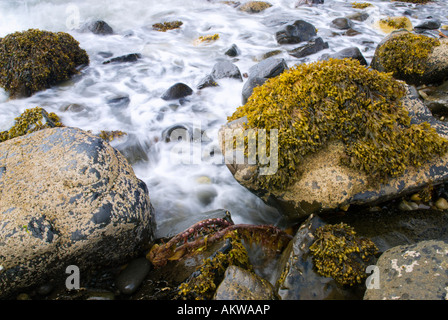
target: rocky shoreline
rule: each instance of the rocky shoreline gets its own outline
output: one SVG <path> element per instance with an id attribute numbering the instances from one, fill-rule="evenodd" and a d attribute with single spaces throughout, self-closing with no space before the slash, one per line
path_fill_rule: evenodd
<path id="1" fill-rule="evenodd" d="M 284 230 L 270 225 L 235 224 L 226 208 L 201 213 L 202 218 L 179 233 L 165 238 L 156 238 L 157 223 L 146 184 L 136 177 L 131 164 L 148 155 L 138 146 L 131 150 L 112 147 L 109 142 L 127 135 L 119 130 L 96 134 L 63 125 L 58 116 L 39 107 L 25 111 L 10 129 L 0 134 L 0 298 L 24 300 L 164 300 L 197 299 L 214 300 L 448 299 L 448 170 L 448 127 L 445 122 L 446 92 L 448 69 L 448 42 L 441 24 L 434 20 L 412 28 L 405 20 L 378 23 L 393 30 L 377 47 L 369 69 L 360 49 L 355 47 L 321 57 L 317 62 L 288 66 L 284 59 L 266 56 L 245 74 L 230 60 L 239 55 L 239 48 L 234 44 L 224 55 L 230 59 L 218 62 L 194 89 L 181 82 L 174 83 L 159 97 L 165 101 L 177 101 L 181 104 L 207 88 L 219 87 L 221 81 L 245 82 L 240 96 L 244 105 L 236 110 L 222 129 L 285 129 L 279 140 L 280 170 L 267 177 L 261 173 L 265 163 L 248 164 L 228 163 L 222 170 L 229 170 L 240 184 L 280 211 L 290 224 Z M 89 58 L 76 40 L 65 34 L 32 29 L 0 38 L 0 85 L 15 99 L 58 85 L 89 66 Z M 298 45 L 287 54 L 300 59 L 328 48 L 325 38 L 317 37 L 317 30 L 309 21 L 297 20 L 273 34 L 279 46 Z M 231 0 L 230 5 L 253 16 L 273 6 L 264 1 L 251 1 L 241 5 Z M 334 19 L 331 26 L 346 37 L 355 34 L 353 19 L 363 20 L 361 16 Z M 85 24 L 81 30 L 100 36 L 114 35 L 114 30 L 102 20 Z M 104 55 L 104 65 L 136 62 L 144 57 L 139 52 L 117 57 Z M 67 288 L 67 266 L 77 266 L 81 277 L 72 290 Z M 181 28 L 182 21 L 153 25 L 160 32 Z M 34 58 L 18 42 L 41 49 Z M 159 138 L 169 144 L 171 134 L 164 131 Z M 27 73 L 28 59 L 34 59 L 35 68 Z M 219 34 L 198 41 L 217 41 Z M 109 103 L 118 105 L 128 102 L 120 98 Z M 296 5 L 321 5 L 302 1 Z M 189 128 L 171 128 L 185 133 Z M 41 36 L 50 44 L 39 43 Z"/>

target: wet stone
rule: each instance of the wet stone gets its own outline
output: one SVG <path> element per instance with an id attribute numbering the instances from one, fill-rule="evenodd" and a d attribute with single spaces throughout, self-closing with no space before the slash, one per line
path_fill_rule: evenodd
<path id="1" fill-rule="evenodd" d="M 134 293 L 139 287 L 142 282 L 148 274 L 152 267 L 151 263 L 145 258 L 137 258 L 139 259 L 132 260 L 126 267 L 119 275 L 116 280 L 116 285 L 120 292 L 128 295 Z"/>

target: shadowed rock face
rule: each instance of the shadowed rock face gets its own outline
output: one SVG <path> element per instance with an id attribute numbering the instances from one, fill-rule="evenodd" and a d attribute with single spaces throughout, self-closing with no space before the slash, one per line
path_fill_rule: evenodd
<path id="1" fill-rule="evenodd" d="M 0 243 L 1 248 L 0 265 L 4 268 L 0 272 L 0 296 L 4 296 L 19 289 L 39 284 L 53 276 L 66 278 L 65 268 L 73 263 L 78 266 L 82 272 L 92 267 L 121 263 L 141 252 L 143 246 L 153 239 L 154 221 L 146 185 L 135 176 L 132 168 L 121 154 L 101 139 L 78 129 L 65 127 L 43 130 L 0 143 Z"/>

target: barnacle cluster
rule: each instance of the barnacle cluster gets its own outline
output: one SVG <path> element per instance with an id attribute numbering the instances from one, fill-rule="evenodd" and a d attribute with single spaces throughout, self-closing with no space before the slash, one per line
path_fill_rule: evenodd
<path id="1" fill-rule="evenodd" d="M 426 123 L 411 125 L 409 114 L 402 105 L 401 99 L 405 93 L 404 85 L 396 80 L 389 74 L 380 72 L 363 67 L 356 59 L 331 59 L 307 64 L 301 64 L 286 71 L 274 78 L 268 79 L 262 86 L 256 87 L 245 105 L 238 108 L 228 119 L 230 121 L 247 116 L 246 128 L 266 129 L 267 147 L 270 151 L 269 131 L 278 129 L 278 171 L 271 175 L 257 175 L 255 183 L 262 188 L 283 190 L 294 182 L 293 177 L 300 177 L 300 166 L 305 156 L 321 149 L 331 140 L 338 140 L 344 143 L 346 156 L 342 164 L 365 172 L 372 181 L 382 181 L 402 174 L 407 166 L 418 166 L 437 155 L 444 154 L 448 149 L 448 141 L 440 136 Z M 262 163 L 257 164 L 262 167 Z"/>
<path id="2" fill-rule="evenodd" d="M 54 113 L 47 113 L 42 107 L 36 107 L 31 109 L 26 109 L 19 117 L 15 118 L 15 122 L 14 126 L 7 131 L 0 132 L 0 142 L 1 142 L 21 136 L 46 128 L 61 127 L 63 126 L 58 116 Z"/>
<path id="3" fill-rule="evenodd" d="M 180 28 L 183 24 L 183 22 L 181 21 L 175 20 L 177 21 L 166 22 L 160 23 L 156 23 L 152 25 L 153 29 L 157 31 L 166 32 L 167 30 L 171 30 Z"/>
<path id="4" fill-rule="evenodd" d="M 0 40 L 0 84 L 5 90 L 9 92 L 11 97 L 29 96 L 36 92 L 47 88 L 59 82 L 68 80 L 70 76 L 77 73 L 77 66 L 89 64 L 89 58 L 85 50 L 81 49 L 78 42 L 69 34 L 62 32 L 55 33 L 36 29 L 30 29 L 23 32 L 17 32 L 8 35 Z"/>
<path id="5" fill-rule="evenodd" d="M 192 276 L 185 282 L 180 285 L 178 293 L 183 298 L 201 300 L 207 300 L 211 299 L 219 284 L 222 281 L 226 268 L 231 265 L 238 266 L 252 271 L 252 266 L 249 261 L 247 252 L 236 230 L 226 235 L 225 239 L 230 239 L 231 250 L 223 252 L 219 251 L 213 256 L 204 260 L 202 265 L 198 269 L 197 273 Z"/>
<path id="6" fill-rule="evenodd" d="M 440 41 L 436 39 L 422 35 L 418 35 L 409 32 L 405 32 L 400 34 L 395 35 L 378 48 L 378 57 L 386 72 L 392 72 L 395 78 L 401 79 L 407 75 L 422 75 L 425 70 L 424 60 L 432 53 L 433 48 L 440 45 Z"/>
<path id="7" fill-rule="evenodd" d="M 366 276 L 365 269 L 378 250 L 374 243 L 368 239 L 358 237 L 353 228 L 346 224 L 341 223 L 333 225 L 327 225 L 317 228 L 314 234 L 315 240 L 309 249 L 313 257 L 313 262 L 318 274 L 325 277 L 331 277 L 338 283 L 342 285 L 354 285 L 361 282 Z"/>

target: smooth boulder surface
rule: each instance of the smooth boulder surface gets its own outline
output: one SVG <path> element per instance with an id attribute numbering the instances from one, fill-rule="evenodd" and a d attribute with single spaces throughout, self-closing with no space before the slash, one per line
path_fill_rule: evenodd
<path id="1" fill-rule="evenodd" d="M 4 297 L 21 289 L 41 284 L 53 278 L 66 278 L 65 270 L 71 264 L 79 267 L 81 275 L 94 267 L 120 264 L 141 253 L 147 243 L 153 239 L 155 223 L 146 185 L 136 177 L 131 166 L 120 153 L 98 137 L 76 128 L 64 127 L 43 130 L 0 143 L 0 244 L 2 248 L 0 256 L 0 296 Z"/>

